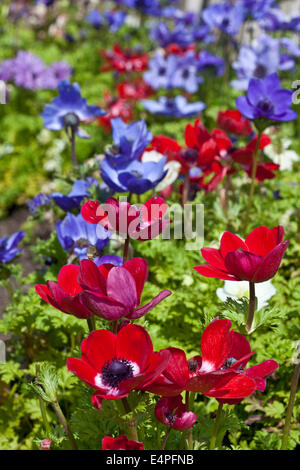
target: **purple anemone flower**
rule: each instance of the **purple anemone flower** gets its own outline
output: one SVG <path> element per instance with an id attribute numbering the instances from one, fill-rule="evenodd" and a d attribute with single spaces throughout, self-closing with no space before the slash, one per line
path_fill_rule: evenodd
<path id="1" fill-rule="evenodd" d="M 36 214 L 38 208 L 42 206 L 47 205 L 49 204 L 51 199 L 46 195 L 42 193 L 39 193 L 31 200 L 26 203 L 26 204 L 28 207 L 31 214 L 34 215 Z"/>
<path id="2" fill-rule="evenodd" d="M 236 103 L 238 110 L 247 118 L 253 120 L 261 118 L 267 119 L 273 121 L 290 121 L 297 118 L 297 113 L 290 109 L 292 102 L 292 98 L 293 92 L 285 89 L 281 89 L 281 85 L 280 80 L 277 74 L 272 74 L 262 79 L 251 79 L 248 87 L 247 96 L 238 97 Z"/>
<path id="3" fill-rule="evenodd" d="M 60 193 L 52 193 L 51 197 L 59 207 L 63 210 L 67 212 L 76 209 L 80 209 L 80 204 L 82 200 L 86 197 L 90 195 L 89 188 L 93 185 L 97 185 L 98 181 L 93 178 L 87 178 L 87 180 L 78 180 L 73 184 L 72 191 L 67 195 Z"/>
<path id="4" fill-rule="evenodd" d="M 89 246 L 94 246 L 99 253 L 106 246 L 112 233 L 108 231 L 100 225 L 87 223 L 80 214 L 76 216 L 70 213 L 68 213 L 64 220 L 58 221 L 56 227 L 57 237 L 62 247 L 67 251 L 76 255 L 81 260 L 87 258 L 87 251 Z"/>
<path id="5" fill-rule="evenodd" d="M 158 101 L 150 100 L 141 100 L 141 102 L 147 111 L 153 114 L 162 115 L 170 117 L 174 117 L 181 118 L 193 116 L 198 114 L 205 109 L 206 105 L 201 101 L 193 102 L 188 102 L 186 98 L 178 94 L 174 99 L 170 98 L 164 96 L 159 98 Z"/>
<path id="6" fill-rule="evenodd" d="M 212 28 L 217 28 L 229 35 L 233 35 L 237 34 L 244 20 L 245 13 L 244 10 L 239 3 L 232 5 L 228 3 L 224 2 L 225 3 L 217 3 L 210 6 L 203 10 L 202 15 L 204 21 Z"/>
<path id="7" fill-rule="evenodd" d="M 15 233 L 9 237 L 0 238 L 0 263 L 6 263 L 12 260 L 19 253 L 23 251 L 24 250 L 16 248 L 20 241 L 24 238 L 25 234 L 23 231 L 20 231 Z"/>
<path id="8" fill-rule="evenodd" d="M 89 136 L 79 128 L 79 123 L 86 121 L 93 121 L 96 117 L 104 115 L 106 112 L 96 105 L 88 106 L 85 99 L 81 97 L 81 92 L 80 87 L 77 83 L 72 84 L 68 81 L 61 81 L 58 86 L 59 97 L 54 98 L 51 104 L 47 104 L 41 116 L 44 118 L 44 127 L 50 130 L 58 131 L 66 127 L 75 127 L 77 136 L 84 138 L 88 138 Z"/>

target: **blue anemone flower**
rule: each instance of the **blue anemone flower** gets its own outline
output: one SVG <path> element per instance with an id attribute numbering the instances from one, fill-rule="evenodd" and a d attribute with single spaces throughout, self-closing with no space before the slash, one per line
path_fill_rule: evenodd
<path id="1" fill-rule="evenodd" d="M 85 221 L 81 215 L 82 214 L 75 215 L 68 213 L 64 220 L 57 221 L 56 227 L 57 237 L 62 247 L 67 251 L 76 255 L 81 260 L 87 258 L 87 251 L 89 246 L 95 246 L 98 252 L 102 251 L 107 244 L 112 233 L 103 228 L 100 224 L 91 224 Z"/>
<path id="2" fill-rule="evenodd" d="M 217 28 L 229 35 L 233 35 L 237 34 L 244 20 L 245 14 L 244 10 L 239 3 L 232 5 L 228 3 L 224 2 L 222 3 L 217 3 L 210 6 L 203 10 L 202 15 L 205 22 L 212 28 Z"/>
<path id="3" fill-rule="evenodd" d="M 84 138 L 89 136 L 79 128 L 79 123 L 85 121 L 93 121 L 96 117 L 104 115 L 106 113 L 96 105 L 88 106 L 85 99 L 81 97 L 81 93 L 80 86 L 76 83 L 72 84 L 68 81 L 61 81 L 58 85 L 59 96 L 53 99 L 52 103 L 46 105 L 42 114 L 41 115 L 44 119 L 44 127 L 50 130 L 58 131 L 66 127 L 75 127 L 77 136 Z"/>
<path id="4" fill-rule="evenodd" d="M 93 178 L 87 178 L 87 180 L 77 180 L 73 185 L 71 192 L 67 195 L 60 193 L 52 193 L 51 197 L 59 207 L 63 210 L 67 212 L 73 209 L 80 209 L 80 204 L 83 198 L 90 195 L 89 189 L 93 184 L 98 186 L 98 181 Z"/>
<path id="5" fill-rule="evenodd" d="M 297 113 L 291 109 L 293 91 L 281 88 L 281 83 L 277 74 L 272 74 L 262 79 L 251 79 L 248 87 L 247 96 L 242 96 L 237 98 L 236 103 L 238 109 L 246 118 L 254 120 L 261 118 L 267 119 L 273 121 L 290 121 L 297 118 Z"/>
<path id="6" fill-rule="evenodd" d="M 113 140 L 113 146 L 106 149 L 105 155 L 110 162 L 119 167 L 123 165 L 127 166 L 129 162 L 139 158 L 152 139 L 152 133 L 148 130 L 144 120 L 137 121 L 130 124 L 125 124 L 121 118 L 116 118 L 111 121 Z"/>
<path id="7" fill-rule="evenodd" d="M 158 101 L 150 100 L 141 100 L 141 102 L 147 111 L 153 114 L 163 115 L 165 116 L 181 118 L 193 116 L 198 114 L 205 109 L 206 105 L 201 101 L 193 102 L 189 103 L 185 97 L 178 95 L 174 99 L 170 98 L 164 96 L 159 98 Z"/>
<path id="8" fill-rule="evenodd" d="M 35 215 L 36 213 L 38 208 L 42 206 L 47 205 L 50 203 L 50 198 L 46 195 L 42 193 L 38 193 L 33 199 L 26 202 L 27 207 L 28 206 L 30 214 Z"/>
<path id="9" fill-rule="evenodd" d="M 25 234 L 23 231 L 20 231 L 15 233 L 9 237 L 6 237 L 0 238 L 0 263 L 6 263 L 12 260 L 19 253 L 23 251 L 24 250 L 16 248 L 20 241 L 24 238 Z"/>
<path id="10" fill-rule="evenodd" d="M 102 25 L 104 21 L 103 17 L 99 11 L 97 10 L 90 10 L 88 14 L 85 19 L 85 21 L 92 25 L 95 29 L 99 29 Z"/>
<path id="11" fill-rule="evenodd" d="M 167 174 L 168 170 L 163 170 L 166 163 L 166 157 L 164 157 L 158 162 L 143 162 L 136 160 L 134 160 L 125 167 L 117 168 L 110 163 L 107 159 L 103 160 L 101 167 L 101 176 L 105 183 L 114 190 L 118 192 L 128 192 L 138 194 L 142 194 L 151 189 L 154 189 L 158 184 Z"/>

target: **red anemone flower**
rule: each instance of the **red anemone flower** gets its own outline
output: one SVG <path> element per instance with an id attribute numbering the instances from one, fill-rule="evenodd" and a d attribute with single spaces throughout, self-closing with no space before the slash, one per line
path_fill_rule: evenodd
<path id="1" fill-rule="evenodd" d="M 119 201 L 113 197 L 109 197 L 104 205 L 100 205 L 99 201 L 87 201 L 81 208 L 81 215 L 87 222 L 96 224 L 99 223 L 108 230 L 127 235 L 136 240 L 145 241 L 156 238 L 169 224 L 172 221 L 163 219 L 168 207 L 163 198 L 157 197 L 153 197 L 147 201 L 139 208 L 124 201 Z"/>
<path id="2" fill-rule="evenodd" d="M 170 355 L 168 366 L 156 380 L 146 387 L 147 391 L 164 396 L 176 396 L 185 390 L 203 394 L 212 397 L 229 402 L 229 400 L 237 400 L 237 402 L 250 395 L 256 390 L 264 390 L 265 384 L 265 377 L 279 365 L 274 361 L 266 361 L 259 365 L 243 370 L 250 358 L 254 354 L 251 350 L 249 343 L 245 337 L 239 333 L 231 330 L 231 321 L 226 319 L 214 319 L 205 329 L 201 338 L 201 356 L 196 356 L 187 361 L 184 351 L 176 348 L 168 348 Z"/>
<path id="3" fill-rule="evenodd" d="M 110 321 L 115 321 L 123 317 L 130 319 L 136 319 L 142 317 L 156 306 L 165 298 L 171 295 L 171 291 L 167 290 L 162 291 L 148 303 L 140 307 L 141 295 L 146 281 L 148 277 L 148 266 L 146 260 L 139 258 L 134 258 L 126 262 L 121 266 L 115 266 L 106 264 L 98 266 L 93 262 L 89 260 L 81 260 L 78 281 L 83 288 L 83 301 L 89 311 L 98 316 Z"/>
<path id="4" fill-rule="evenodd" d="M 210 134 L 199 119 L 197 119 L 193 125 L 189 124 L 186 126 L 185 133 L 185 142 L 189 150 L 194 150 L 197 155 L 197 166 L 203 169 L 207 169 L 216 159 L 220 159 L 223 153 L 226 153 L 228 149 L 232 146 L 232 142 L 228 137 L 225 132 L 219 129 L 214 129 Z"/>
<path id="5" fill-rule="evenodd" d="M 166 368 L 169 357 L 168 351 L 153 352 L 153 347 L 151 339 L 147 332 L 143 327 L 136 325 L 129 325 L 122 328 L 117 335 L 105 329 L 97 330 L 91 332 L 87 339 L 83 340 L 81 344 L 81 349 L 82 353 L 81 358 L 67 358 L 67 367 L 69 371 L 74 373 L 84 382 L 91 387 L 97 390 L 93 397 L 97 397 L 98 404 L 103 399 L 120 399 L 125 397 L 133 390 L 137 390 L 150 383 Z"/>
<path id="6" fill-rule="evenodd" d="M 83 299 L 83 290 L 77 280 L 79 273 L 80 266 L 70 264 L 62 267 L 58 276 L 58 282 L 47 281 L 46 285 L 38 284 L 35 287 L 36 291 L 44 301 L 61 311 L 68 314 L 71 314 L 79 318 L 86 319 L 92 316 L 94 314 L 82 303 Z"/>
<path id="7" fill-rule="evenodd" d="M 240 111 L 236 110 L 227 110 L 223 112 L 221 110 L 218 115 L 217 123 L 220 128 L 232 134 L 244 136 L 247 136 L 251 134 L 252 130 L 250 121 L 244 118 Z"/>
<path id="8" fill-rule="evenodd" d="M 148 62 L 148 58 L 147 54 L 140 54 L 136 52 L 131 51 L 127 49 L 122 50 L 120 46 L 117 43 L 113 48 L 113 50 L 101 50 L 99 54 L 106 59 L 106 63 L 102 66 L 101 70 L 105 71 L 113 69 L 121 73 L 136 72 L 141 72 L 147 69 Z"/>
<path id="9" fill-rule="evenodd" d="M 195 266 L 194 269 L 203 276 L 227 280 L 241 281 L 246 280 L 250 282 L 257 283 L 266 281 L 273 278 L 279 268 L 282 258 L 290 241 L 283 241 L 284 229 L 281 225 L 270 229 L 264 226 L 260 226 L 251 232 L 244 241 L 236 235 L 229 232 L 225 232 L 222 237 L 220 243 L 220 249 L 210 248 L 204 248 L 200 250 L 203 257 L 208 263 L 203 265 Z"/>
<path id="10" fill-rule="evenodd" d="M 152 88 L 142 80 L 141 80 L 137 82 L 124 82 L 118 85 L 117 90 L 119 97 L 123 99 L 132 100 L 137 101 L 142 99 L 147 98 L 155 93 Z"/>
<path id="11" fill-rule="evenodd" d="M 233 162 L 239 163 L 246 172 L 250 178 L 252 176 L 252 172 L 258 137 L 255 137 L 245 148 L 236 150 L 231 153 L 231 158 Z M 265 162 L 259 161 L 257 164 L 256 176 L 257 181 L 262 182 L 267 179 L 272 179 L 276 177 L 274 170 L 278 170 L 281 166 L 270 162 Z M 262 150 L 271 143 L 271 139 L 266 134 L 262 134 L 259 149 Z"/>
<path id="12" fill-rule="evenodd" d="M 158 421 L 173 429 L 182 431 L 186 429 L 191 428 L 196 422 L 197 416 L 194 412 L 188 411 L 187 406 L 183 403 L 182 398 L 180 395 L 173 397 L 164 397 L 159 400 L 156 404 L 155 409 L 155 415 Z"/>
<path id="13" fill-rule="evenodd" d="M 125 122 L 130 122 L 133 118 L 133 113 L 131 107 L 128 102 L 124 99 L 120 98 L 113 98 L 109 93 L 105 93 L 104 97 L 106 102 L 106 103 L 103 107 L 106 111 L 105 115 L 99 117 L 98 120 L 99 124 L 107 131 L 111 131 L 111 120 L 120 117 Z"/>
<path id="14" fill-rule="evenodd" d="M 129 440 L 127 436 L 126 435 L 122 435 L 116 438 L 115 438 L 108 436 L 104 437 L 102 440 L 102 450 L 144 450 L 144 443 L 137 441 L 133 440 Z"/>

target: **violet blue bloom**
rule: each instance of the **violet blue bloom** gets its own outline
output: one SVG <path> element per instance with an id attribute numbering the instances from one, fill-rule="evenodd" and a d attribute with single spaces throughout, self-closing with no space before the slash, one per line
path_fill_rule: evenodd
<path id="1" fill-rule="evenodd" d="M 134 160 L 125 167 L 119 168 L 119 169 L 110 164 L 107 158 L 103 160 L 101 166 L 101 177 L 107 185 L 115 191 L 120 192 L 128 192 L 136 194 L 142 194 L 156 187 L 161 180 L 162 182 L 168 171 L 163 169 L 166 163 L 166 157 L 162 157 L 158 162 L 143 162 L 136 160 Z"/>
<path id="2" fill-rule="evenodd" d="M 87 258 L 87 251 L 89 246 L 95 246 L 98 252 L 101 252 L 107 244 L 112 233 L 103 228 L 100 224 L 91 224 L 85 221 L 81 215 L 82 214 L 75 215 L 68 213 L 64 220 L 58 221 L 56 225 L 57 238 L 62 247 L 67 251 L 76 255 L 81 260 Z"/>
<path id="3" fill-rule="evenodd" d="M 241 96 L 236 99 L 236 104 L 239 111 L 247 118 L 253 120 L 263 118 L 273 121 L 290 121 L 297 118 L 297 113 L 290 109 L 292 102 L 292 98 L 293 92 L 285 89 L 281 89 L 281 85 L 279 77 L 275 74 L 272 74 L 262 79 L 251 79 L 248 87 L 247 96 Z"/>
<path id="4" fill-rule="evenodd" d="M 194 42 L 194 36 L 193 31 L 189 28 L 183 23 L 179 23 L 171 29 L 165 22 L 161 21 L 151 27 L 150 32 L 150 36 L 152 40 L 158 42 L 159 45 L 164 48 L 171 44 L 176 44 L 181 47 L 186 47 Z"/>
<path id="5" fill-rule="evenodd" d="M 241 8 L 243 8 L 245 12 L 245 16 L 253 19 L 258 20 L 264 17 L 270 10 L 273 4 L 274 4 L 274 0 L 241 0 Z"/>
<path id="6" fill-rule="evenodd" d="M 42 193 L 38 193 L 32 200 L 26 202 L 26 204 L 28 207 L 31 214 L 34 215 L 36 214 L 38 208 L 49 204 L 51 200 L 49 197 Z"/>
<path id="7" fill-rule="evenodd" d="M 43 113 L 41 115 L 44 119 L 44 127 L 50 130 L 57 131 L 69 126 L 76 128 L 76 133 L 79 137 L 86 138 L 90 137 L 86 133 L 79 128 L 79 123 L 83 121 L 93 121 L 96 117 L 104 115 L 106 112 L 96 105 L 88 106 L 85 99 L 81 97 L 81 91 L 78 83 L 72 84 L 68 81 L 61 81 L 58 86 L 59 96 L 53 99 L 52 103 L 45 106 Z"/>
<path id="8" fill-rule="evenodd" d="M 127 14 L 124 11 L 118 10 L 114 11 L 108 11 L 104 13 L 104 15 L 105 19 L 108 24 L 109 30 L 114 33 L 118 31 L 123 25 L 126 19 Z"/>
<path id="9" fill-rule="evenodd" d="M 275 32 L 280 30 L 285 31 L 300 31 L 300 15 L 288 19 L 284 12 L 275 7 L 270 9 L 267 13 L 259 22 L 260 27 L 265 30 Z"/>
<path id="10" fill-rule="evenodd" d="M 85 21 L 92 25 L 95 29 L 98 29 L 103 25 L 104 19 L 100 12 L 97 10 L 90 10 L 88 14 L 85 19 Z"/>
<path id="11" fill-rule="evenodd" d="M 177 66 L 177 57 L 175 54 L 171 54 L 166 57 L 161 52 L 156 52 L 154 56 L 150 60 L 148 64 L 148 70 L 143 74 L 143 78 L 145 82 L 151 86 L 155 90 L 162 88 L 167 89 L 172 88 L 172 78 Z"/>
<path id="12" fill-rule="evenodd" d="M 6 263 L 10 261 L 14 258 L 15 258 L 18 253 L 23 252 L 23 250 L 21 249 L 16 248 L 20 241 L 24 238 L 25 234 L 23 231 L 20 231 L 15 233 L 9 237 L 6 237 L 0 238 L 0 263 Z"/>
<path id="13" fill-rule="evenodd" d="M 125 124 L 121 118 L 116 118 L 111 121 L 113 140 L 113 146 L 106 149 L 105 154 L 108 161 L 119 168 L 123 165 L 127 165 L 132 161 L 138 159 L 142 154 L 152 139 L 152 133 L 148 130 L 144 120 L 137 121 L 130 124 Z"/>
<path id="14" fill-rule="evenodd" d="M 98 184 L 98 181 L 93 178 L 87 178 L 87 180 L 77 180 L 73 185 L 71 192 L 67 195 L 60 193 L 52 193 L 51 197 L 60 208 L 66 212 L 68 212 L 74 209 L 80 209 L 80 204 L 82 200 L 86 197 L 90 195 L 89 189 L 93 184 L 96 185 Z"/>
<path id="15" fill-rule="evenodd" d="M 198 90 L 199 84 L 203 82 L 203 78 L 198 75 L 198 62 L 193 51 L 189 51 L 183 56 L 177 56 L 177 64 L 174 72 L 171 78 L 171 83 L 173 88 L 180 88 L 185 90 L 190 93 L 194 93 Z"/>
<path id="16" fill-rule="evenodd" d="M 193 116 L 198 114 L 205 109 L 206 105 L 201 101 L 193 102 L 189 103 L 185 97 L 178 95 L 174 99 L 170 98 L 164 96 L 159 98 L 158 101 L 150 100 L 141 100 L 141 102 L 147 111 L 153 114 L 164 115 L 164 116 L 181 118 Z"/>
<path id="17" fill-rule="evenodd" d="M 244 20 L 245 14 L 243 9 L 240 4 L 231 5 L 225 2 L 223 3 L 217 3 L 210 6 L 203 10 L 202 15 L 203 20 L 212 28 L 217 28 L 229 35 L 233 35 L 237 34 Z"/>
<path id="18" fill-rule="evenodd" d="M 212 54 L 205 50 L 201 50 L 199 54 L 197 62 L 198 70 L 200 72 L 201 72 L 208 68 L 212 68 L 215 69 L 215 73 L 218 77 L 219 76 L 223 75 L 225 70 L 225 61 L 221 58 Z"/>

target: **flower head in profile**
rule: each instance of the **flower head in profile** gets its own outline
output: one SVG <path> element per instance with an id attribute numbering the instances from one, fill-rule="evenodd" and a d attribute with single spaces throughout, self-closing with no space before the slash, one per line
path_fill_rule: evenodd
<path id="1" fill-rule="evenodd" d="M 46 129 L 57 131 L 69 127 L 74 128 L 78 137 L 87 138 L 88 136 L 79 126 L 80 122 L 89 122 L 106 113 L 96 105 L 88 106 L 85 99 L 81 97 L 81 91 L 78 83 L 72 84 L 68 81 L 63 81 L 59 83 L 58 88 L 59 96 L 53 99 L 52 103 L 45 106 L 44 112 L 40 115 L 44 118 L 44 125 Z"/>
<path id="2" fill-rule="evenodd" d="M 17 255 L 23 251 L 22 249 L 18 248 L 17 247 L 17 246 L 24 237 L 25 235 L 24 231 L 20 231 L 15 233 L 9 237 L 6 237 L 0 238 L 0 263 L 7 263 L 14 259 Z"/>
<path id="3" fill-rule="evenodd" d="M 92 224 L 100 224 L 108 230 L 129 236 L 140 241 L 144 241 L 156 238 L 169 224 L 171 221 L 164 218 L 167 211 L 168 207 L 163 198 L 159 197 L 153 197 L 138 207 L 125 201 L 119 201 L 112 197 L 107 199 L 106 203 L 101 205 L 98 201 L 88 201 L 81 207 L 81 214 L 86 221 Z"/>
<path id="4" fill-rule="evenodd" d="M 251 124 L 247 119 L 243 118 L 242 114 L 237 110 L 227 110 L 223 112 L 221 110 L 218 115 L 217 123 L 220 128 L 224 130 L 230 134 L 241 136 L 246 136 L 250 135 L 252 131 Z"/>
<path id="5" fill-rule="evenodd" d="M 138 390 L 154 381 L 157 376 L 166 368 L 169 357 L 168 351 L 153 352 L 153 347 L 151 339 L 147 332 L 143 327 L 131 324 L 123 327 L 117 335 L 107 330 L 103 329 L 94 331 L 82 342 L 81 347 L 82 354 L 80 358 L 67 358 L 67 367 L 69 371 L 74 373 L 84 382 L 91 387 L 97 390 L 93 397 L 93 401 L 99 407 L 102 400 L 107 399 L 111 400 L 124 398 L 133 390 Z"/>
<path id="6" fill-rule="evenodd" d="M 90 177 L 85 180 L 78 179 L 73 185 L 72 190 L 66 195 L 59 193 L 52 193 L 51 197 L 60 208 L 66 212 L 70 211 L 74 209 L 79 209 L 81 201 L 86 197 L 90 195 L 89 188 L 93 185 L 98 185 L 98 181 Z"/>
<path id="7" fill-rule="evenodd" d="M 156 404 L 155 409 L 155 415 L 158 421 L 159 421 L 167 426 L 177 430 L 182 431 L 191 427 L 196 423 L 197 416 L 194 412 L 188 411 L 187 406 L 183 402 L 181 395 L 178 395 L 174 397 L 164 397 L 159 400 Z"/>
<path id="8" fill-rule="evenodd" d="M 199 114 L 204 110 L 206 106 L 203 102 L 199 101 L 193 102 L 189 102 L 183 95 L 178 95 L 174 98 L 170 98 L 165 96 L 159 97 L 157 101 L 147 99 L 141 100 L 141 104 L 145 107 L 146 110 L 152 114 L 162 115 L 164 116 L 181 118 L 193 116 Z"/>
<path id="9" fill-rule="evenodd" d="M 129 440 L 127 436 L 126 435 L 122 435 L 115 438 L 108 436 L 107 436 L 102 439 L 102 450 L 126 450 L 130 451 L 135 450 L 144 450 L 144 443 L 137 441 L 133 440 Z"/>
<path id="10" fill-rule="evenodd" d="M 225 232 L 222 236 L 220 243 L 220 249 L 210 248 L 201 248 L 201 254 L 208 263 L 193 267 L 198 273 L 206 277 L 215 278 L 232 281 L 245 281 L 256 283 L 264 282 L 274 277 L 280 265 L 283 256 L 288 246 L 289 241 L 283 241 L 284 234 L 284 230 L 282 226 L 278 226 L 271 229 L 264 226 L 260 226 L 252 231 L 246 238 L 245 241 L 233 233 Z"/>
<path id="11" fill-rule="evenodd" d="M 293 93 L 291 90 L 281 89 L 281 85 L 279 77 L 275 74 L 272 74 L 262 79 L 251 79 L 248 87 L 247 96 L 238 97 L 236 103 L 238 110 L 247 118 L 255 121 L 263 119 L 269 121 L 290 121 L 297 118 L 297 113 L 290 109 L 292 102 L 292 97 Z"/>

